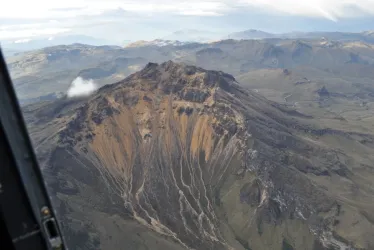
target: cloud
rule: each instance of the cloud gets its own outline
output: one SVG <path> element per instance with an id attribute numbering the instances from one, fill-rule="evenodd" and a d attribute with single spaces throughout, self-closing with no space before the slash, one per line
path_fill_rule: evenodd
<path id="1" fill-rule="evenodd" d="M 91 95 L 96 89 L 97 91 L 97 86 L 94 82 L 93 80 L 86 80 L 80 77 L 77 77 L 71 84 L 71 85 L 67 92 L 67 95 L 69 98 L 72 97 L 86 96 Z"/>
<path id="2" fill-rule="evenodd" d="M 264 10 L 286 14 L 311 17 L 320 17 L 328 19 L 334 21 L 338 21 L 339 18 L 347 18 L 358 17 L 367 14 L 374 15 L 374 0 L 307 0 L 303 1 L 297 0 L 284 0 L 280 1 L 276 0 L 240 0 L 240 4 L 245 4 L 263 9 Z"/>
<path id="3" fill-rule="evenodd" d="M 109 0 L 105 1 L 85 0 L 67 0 L 61 1 L 35 0 L 31 2 L 24 0 L 13 0 L 0 9 L 0 17 L 5 18 L 32 18 L 36 19 L 51 18 L 73 18 L 79 16 L 86 16 L 99 15 L 106 11 L 113 10 L 120 8 L 124 9 L 125 11 L 145 14 L 154 13 L 184 14 L 185 13 L 197 15 L 212 15 L 212 13 L 218 14 L 227 10 L 230 9 L 230 5 L 225 2 L 227 1 L 215 1 L 207 0 L 203 1 L 193 0 L 188 1 L 184 0 L 175 1 L 167 0 L 144 0 L 140 2 L 136 0 Z M 18 7 L 22 5 L 22 9 Z"/>
<path id="4" fill-rule="evenodd" d="M 32 40 L 30 39 L 22 39 L 14 41 L 14 43 L 26 43 Z"/>
<path id="5" fill-rule="evenodd" d="M 374 14 L 374 0 L 307 0 L 303 1 L 297 0 L 204 0 L 143 0 L 140 2 L 136 0 L 109 0 L 105 1 L 93 0 L 67 0 L 61 1 L 39 0 L 27 1 L 29 0 L 13 0 L 4 5 L 0 10 L 0 17 L 25 18 L 33 18 L 37 19 L 46 18 L 73 18 L 78 16 L 91 15 L 99 15 L 106 11 L 121 8 L 128 12 L 145 13 L 161 13 L 203 16 L 221 15 L 248 6 L 254 6 L 264 10 L 292 15 L 296 15 L 314 17 L 321 17 L 336 21 L 337 18 L 357 16 L 361 13 Z"/>
<path id="6" fill-rule="evenodd" d="M 32 28 L 31 23 L 29 28 L 28 29 L 27 25 L 18 25 L 0 26 L 0 40 L 16 39 L 36 37 L 48 35 L 54 35 L 67 32 L 71 30 L 68 28 L 64 28 L 50 27 L 46 26 L 46 27 L 41 26 Z"/>
<path id="7" fill-rule="evenodd" d="M 12 0 L 0 8 L 0 40 L 16 40 L 39 37 L 48 38 L 54 36 L 58 37 L 60 33 L 66 34 L 82 34 L 102 38 L 108 38 L 117 44 L 124 40 L 153 39 L 165 36 L 175 30 L 194 28 L 230 32 L 248 28 L 264 29 L 270 31 L 287 30 L 311 30 L 326 29 L 326 22 L 322 25 L 320 21 L 327 22 L 336 29 L 358 31 L 370 28 L 370 21 L 363 22 L 361 27 L 353 22 L 361 18 L 374 18 L 374 0 L 235 0 L 105 0 L 67 0 L 61 1 L 39 0 Z M 347 26 L 345 21 L 351 22 L 350 28 L 343 28 Z M 271 20 L 284 20 L 283 23 Z"/>
<path id="8" fill-rule="evenodd" d="M 140 14 L 161 13 L 187 15 L 205 16 L 218 15 L 226 12 L 231 9 L 230 1 L 194 0 L 187 1 L 185 0 L 143 0 L 140 2 L 136 0 L 109 0 L 105 1 L 85 0 L 66 0 L 62 1 L 34 0 L 32 3 L 26 0 L 13 0 L 0 9 L 0 18 L 30 18 L 35 19 L 60 18 L 74 18 L 80 16 L 90 16 L 99 15 L 107 11 L 119 9 L 120 8 L 126 11 Z M 18 7 L 22 5 L 22 9 Z"/>
<path id="9" fill-rule="evenodd" d="M 220 16 L 223 15 L 217 12 L 210 11 L 198 10 L 190 10 L 188 11 L 183 11 L 179 12 L 179 14 L 189 16 Z"/>

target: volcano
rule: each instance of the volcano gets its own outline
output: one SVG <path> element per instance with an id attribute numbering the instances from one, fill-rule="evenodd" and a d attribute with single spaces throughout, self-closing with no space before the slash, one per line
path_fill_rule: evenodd
<path id="1" fill-rule="evenodd" d="M 350 160 L 347 155 L 318 141 L 317 137 L 326 134 L 336 135 L 340 133 L 310 125 L 310 118 L 266 99 L 242 87 L 231 75 L 218 71 L 212 71 L 169 61 L 161 64 L 149 63 L 140 71 L 119 82 L 103 87 L 90 97 L 75 99 L 62 98 L 56 101 L 34 104 L 25 108 L 25 116 L 30 126 L 30 131 L 68 242 L 80 249 L 243 249 L 342 249 L 346 247 L 366 248 L 370 242 L 345 231 L 338 226 L 349 222 L 347 215 L 367 217 L 368 222 L 358 224 L 364 231 L 373 228 L 368 207 L 355 208 L 341 201 L 338 194 L 327 188 L 319 181 L 327 178 L 351 181 L 355 175 L 346 164 Z"/>

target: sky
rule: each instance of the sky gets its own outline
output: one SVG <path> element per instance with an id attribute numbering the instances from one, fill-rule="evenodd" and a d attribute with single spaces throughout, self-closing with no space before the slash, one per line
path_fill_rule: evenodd
<path id="1" fill-rule="evenodd" d="M 173 32 L 179 30 L 198 30 L 210 32 L 218 37 L 234 32 L 249 29 L 260 29 L 268 32 L 279 33 L 298 31 L 342 31 L 357 32 L 374 29 L 374 0 L 232 0 L 107 0 L 103 1 L 95 0 L 11 0 L 0 7 L 0 41 L 10 41 L 14 43 L 24 43 L 34 39 L 47 39 L 51 40 L 58 36 L 69 35 L 84 35 L 106 40 L 110 43 L 122 43 L 126 41 L 149 40 L 168 37 Z"/>

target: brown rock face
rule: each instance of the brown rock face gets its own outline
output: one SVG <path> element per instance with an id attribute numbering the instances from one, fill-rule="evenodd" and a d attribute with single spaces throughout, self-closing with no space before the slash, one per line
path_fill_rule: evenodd
<path id="1" fill-rule="evenodd" d="M 291 116 L 289 110 L 280 109 L 262 97 L 241 88 L 232 76 L 222 72 L 208 71 L 195 67 L 168 62 L 159 65 L 150 63 L 141 71 L 120 82 L 103 87 L 92 97 L 67 104 L 56 112 L 50 120 L 55 127 L 49 134 L 38 138 L 45 165 L 45 171 L 50 180 L 57 177 L 52 186 L 61 203 L 73 207 L 71 197 L 80 197 L 81 202 L 105 214 L 118 215 L 132 223 L 136 221 L 172 242 L 175 246 L 163 245 L 164 249 L 176 249 L 176 246 L 188 249 L 281 249 L 285 244 L 296 249 L 316 249 L 320 246 L 327 247 L 333 243 L 348 244 L 337 240 L 332 236 L 333 222 L 338 217 L 341 206 L 333 196 L 312 181 L 307 175 L 320 176 L 344 174 L 346 179 L 351 174 L 343 162 L 344 155 L 319 145 L 301 135 L 306 128 L 301 118 Z M 99 235 L 98 244 L 103 246 L 105 240 Z M 55 103 L 48 106 L 49 110 L 60 104 Z M 72 214 L 72 210 L 60 213 Z"/>

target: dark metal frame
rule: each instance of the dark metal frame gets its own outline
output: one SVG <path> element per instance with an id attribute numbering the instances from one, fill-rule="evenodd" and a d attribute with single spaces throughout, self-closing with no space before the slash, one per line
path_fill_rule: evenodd
<path id="1" fill-rule="evenodd" d="M 24 121 L 21 111 L 1 50 L 0 51 L 0 216 L 1 230 L 6 232 L 0 232 L 0 249 L 37 249 L 65 249 L 62 235 L 41 173 Z M 5 237 L 9 245 L 5 248 Z"/>

